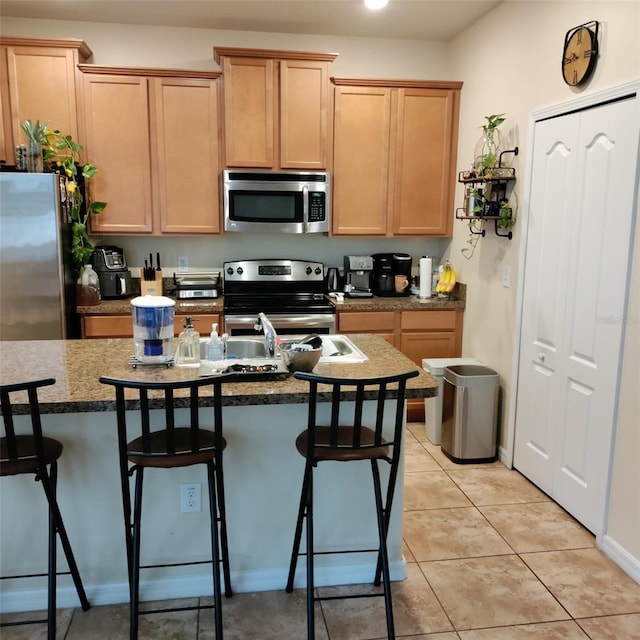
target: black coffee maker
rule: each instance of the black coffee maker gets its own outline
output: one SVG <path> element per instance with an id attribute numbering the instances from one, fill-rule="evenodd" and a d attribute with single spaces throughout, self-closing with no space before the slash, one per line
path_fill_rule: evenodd
<path id="1" fill-rule="evenodd" d="M 373 255 L 373 263 L 372 286 L 375 295 L 385 297 L 406 296 L 410 295 L 410 285 L 411 277 L 412 259 L 409 254 L 395 253 L 379 253 Z"/>
<path id="2" fill-rule="evenodd" d="M 123 249 L 115 246 L 96 246 L 94 250 L 91 260 L 92 265 L 98 276 L 100 287 L 101 297 L 105 299 L 127 298 L 133 294 L 132 287 L 131 274 L 127 267 Z"/>

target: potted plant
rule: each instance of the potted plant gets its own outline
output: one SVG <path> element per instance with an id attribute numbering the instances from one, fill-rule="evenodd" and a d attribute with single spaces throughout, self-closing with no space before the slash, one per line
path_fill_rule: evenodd
<path id="1" fill-rule="evenodd" d="M 45 135 L 44 160 L 51 163 L 54 171 L 66 176 L 66 189 L 68 201 L 68 209 L 72 232 L 72 245 L 71 252 L 77 274 L 81 274 L 85 266 L 90 260 L 94 250 L 88 236 L 87 222 L 90 215 L 101 213 L 107 205 L 103 202 L 93 201 L 91 197 L 91 180 L 96 174 L 98 170 L 92 163 L 80 163 L 80 156 L 83 146 L 74 141 L 71 135 L 62 134 L 59 130 L 53 130 L 46 128 Z"/>
<path id="2" fill-rule="evenodd" d="M 500 144 L 498 127 L 505 121 L 505 113 L 485 116 L 486 124 L 482 125 L 483 135 L 477 144 L 474 156 L 474 168 L 475 172 L 478 177 L 491 177 L 491 172 L 499 165 Z"/>
<path id="3" fill-rule="evenodd" d="M 44 169 L 43 152 L 43 147 L 46 143 L 46 139 L 47 123 L 41 124 L 39 120 L 34 121 L 26 120 L 20 123 L 26 138 L 26 171 L 31 172 L 42 173 Z"/>

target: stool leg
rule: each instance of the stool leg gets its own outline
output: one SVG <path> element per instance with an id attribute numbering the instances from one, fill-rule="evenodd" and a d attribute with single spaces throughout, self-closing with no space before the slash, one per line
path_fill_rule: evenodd
<path id="1" fill-rule="evenodd" d="M 303 522 L 306 514 L 308 486 L 312 467 L 311 463 L 307 462 L 305 468 L 298 513 L 295 533 L 288 578 L 286 589 L 287 594 L 293 591 L 293 586 L 302 533 Z"/>
<path id="2" fill-rule="evenodd" d="M 220 529 L 220 536 L 222 559 L 222 563 L 226 597 L 232 597 L 233 593 L 231 585 L 227 529 L 226 522 L 226 510 L 223 469 L 223 453 L 221 451 L 216 453 L 215 469 L 217 494 Z"/>
<path id="3" fill-rule="evenodd" d="M 314 597 L 314 549 L 313 526 L 313 469 L 311 465 L 310 467 L 307 490 L 307 511 L 306 534 L 307 562 L 307 604 L 308 640 L 314 640 L 315 636 L 315 620 Z"/>
<path id="4" fill-rule="evenodd" d="M 47 635 L 48 640 L 55 640 L 56 634 L 56 604 L 57 556 L 57 545 L 55 519 L 54 512 L 49 501 L 48 520 L 49 524 L 48 528 L 49 542 L 48 557 L 48 607 L 47 622 L 48 626 Z M 50 466 L 50 483 L 52 498 L 56 501 L 57 469 L 57 464 L 54 460 Z M 46 480 L 42 480 L 44 486 Z"/>
<path id="5" fill-rule="evenodd" d="M 388 532 L 389 525 L 392 506 L 398 472 L 399 462 L 399 454 L 401 453 L 394 448 L 387 488 L 386 500 L 384 508 L 385 522 L 385 531 Z M 375 587 L 380 585 L 381 571 L 381 558 L 379 553 L 374 583 Z"/>
<path id="6" fill-rule="evenodd" d="M 135 482 L 134 499 L 133 522 L 132 555 L 132 573 L 130 607 L 130 640 L 137 640 L 138 636 L 138 625 L 140 562 L 141 522 L 142 494 L 144 467 L 136 467 L 135 472 Z"/>
<path id="7" fill-rule="evenodd" d="M 218 509 L 216 503 L 216 472 L 211 461 L 207 464 L 209 497 L 209 504 L 211 524 L 212 556 L 213 589 L 215 612 L 215 633 L 216 640 L 223 640 L 222 612 L 221 589 L 220 575 L 219 540 L 217 518 Z"/>
<path id="8" fill-rule="evenodd" d="M 57 502 L 55 492 L 55 484 L 57 481 L 57 466 L 55 462 L 51 464 L 51 478 L 45 469 L 39 471 L 39 476 L 49 504 L 50 512 L 52 515 L 54 525 L 59 537 L 79 599 L 83 610 L 87 611 L 90 607 L 83 585 L 71 546 Z M 54 535 L 54 543 L 56 542 Z"/>
<path id="9" fill-rule="evenodd" d="M 380 548 L 379 555 L 379 564 L 381 565 L 386 615 L 388 640 L 395 640 L 395 636 L 392 603 L 390 577 L 386 539 L 388 525 L 383 506 L 380 478 L 379 470 L 377 460 L 372 460 L 371 463 L 374 488 Z"/>

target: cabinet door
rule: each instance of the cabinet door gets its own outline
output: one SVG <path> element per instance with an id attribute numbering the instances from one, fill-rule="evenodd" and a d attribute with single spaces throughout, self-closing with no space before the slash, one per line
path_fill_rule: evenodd
<path id="1" fill-rule="evenodd" d="M 152 160 L 155 164 L 154 176 L 156 204 L 153 209 L 159 212 L 160 231 L 164 233 L 220 233 L 219 196 L 219 156 L 217 110 L 217 85 L 215 80 L 176 78 L 157 78 L 152 80 L 153 104 L 152 122 L 156 131 L 152 141 Z"/>
<path id="2" fill-rule="evenodd" d="M 383 87 L 358 87 L 340 86 L 335 88 L 333 214 L 332 235 L 385 235 L 387 231 L 389 156 L 391 117 L 391 89 Z"/>
<path id="3" fill-rule="evenodd" d="M 6 52 L 13 138 L 16 143 L 24 141 L 24 136 L 20 127 L 20 122 L 29 119 L 33 121 L 47 122 L 49 127 L 70 135 L 77 141 L 78 137 L 76 95 L 76 65 L 78 61 L 77 51 L 55 47 L 7 46 Z"/>
<path id="4" fill-rule="evenodd" d="M 398 88 L 398 110 L 394 167 L 393 235 L 452 235 L 453 199 L 455 184 L 455 165 L 457 142 L 458 92 L 453 90 L 436 89 Z"/>
<path id="5" fill-rule="evenodd" d="M 275 106 L 274 79 L 274 60 L 262 58 L 238 57 L 227 57 L 223 59 L 224 97 L 225 164 L 229 167 L 242 167 L 273 168 L 275 159 L 274 148 L 274 122 Z"/>
<path id="6" fill-rule="evenodd" d="M 456 347 L 456 332 L 438 331 L 430 332 L 402 333 L 400 341 L 400 351 L 421 367 L 423 358 L 434 358 L 457 357 L 459 353 Z"/>
<path id="7" fill-rule="evenodd" d="M 320 170 L 328 168 L 328 155 L 330 132 L 330 98 L 329 63 L 304 60 L 285 60 L 279 62 L 280 78 L 280 167 L 284 169 L 293 168 Z"/>
<path id="8" fill-rule="evenodd" d="M 148 91 L 148 80 L 144 77 L 91 74 L 84 74 L 85 123 L 87 155 L 99 171 L 92 182 L 92 195 L 94 200 L 106 202 L 108 206 L 102 213 L 92 218 L 91 229 L 93 233 L 152 233 L 152 215 Z"/>
<path id="9" fill-rule="evenodd" d="M 129 337 L 133 337 L 133 324 L 131 315 L 124 315 L 120 316 L 112 315 L 110 316 L 83 316 L 81 322 L 83 338 L 108 338 Z"/>
<path id="10" fill-rule="evenodd" d="M 11 125 L 10 109 L 9 88 L 8 79 L 6 71 L 6 48 L 2 47 L 0 50 L 0 81 L 0 161 L 9 164 L 14 164 L 14 146 L 13 135 Z M 21 141 L 20 137 L 15 144 Z"/>

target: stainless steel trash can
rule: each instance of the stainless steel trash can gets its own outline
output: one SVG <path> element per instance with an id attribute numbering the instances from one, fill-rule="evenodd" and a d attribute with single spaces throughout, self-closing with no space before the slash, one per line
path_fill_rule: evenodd
<path id="1" fill-rule="evenodd" d="M 483 365 L 484 363 L 478 360 L 471 358 L 430 358 L 422 360 L 422 366 L 424 370 L 431 374 L 438 383 L 438 392 L 435 397 L 425 398 L 424 402 L 425 408 L 425 429 L 428 440 L 435 445 L 441 445 L 442 419 L 442 402 L 444 371 L 447 366 L 466 364 L 470 364 Z"/>
<path id="2" fill-rule="evenodd" d="M 444 374 L 441 451 L 456 463 L 471 463 L 490 462 L 497 459 L 497 422 L 499 383 L 499 375 L 493 370 L 484 366 L 467 364 L 446 367 Z"/>

